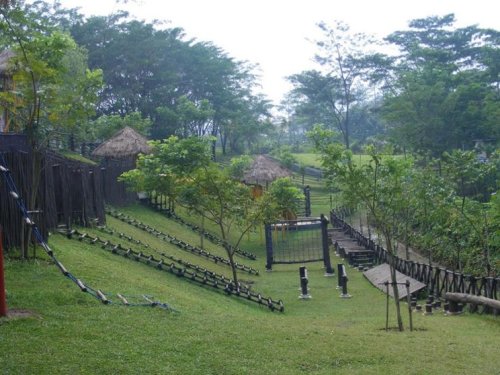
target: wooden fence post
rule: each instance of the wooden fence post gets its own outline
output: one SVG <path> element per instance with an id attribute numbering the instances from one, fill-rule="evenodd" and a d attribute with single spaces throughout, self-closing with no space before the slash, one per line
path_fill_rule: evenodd
<path id="1" fill-rule="evenodd" d="M 1 225 L 0 228 L 0 317 L 4 317 L 7 316 L 7 309 L 6 298 L 5 289 L 4 277 L 3 254 L 3 233 Z"/>

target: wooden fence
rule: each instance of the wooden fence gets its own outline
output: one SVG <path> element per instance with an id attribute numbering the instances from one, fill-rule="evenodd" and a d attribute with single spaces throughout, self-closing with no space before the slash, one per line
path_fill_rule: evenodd
<path id="1" fill-rule="evenodd" d="M 369 239 L 347 223 L 336 213 L 332 210 L 330 214 L 331 224 L 335 227 L 341 228 L 361 245 L 369 249 L 374 251 L 377 264 L 394 262 L 398 271 L 427 285 L 429 294 L 443 298 L 446 292 L 463 293 L 486 297 L 492 299 L 499 300 L 500 277 L 477 277 L 472 275 L 468 275 L 453 271 L 447 269 L 400 258 L 391 254 L 381 246 L 376 244 L 373 240 Z"/>
<path id="2" fill-rule="evenodd" d="M 39 179 L 37 192 L 36 207 L 27 207 L 46 240 L 49 231 L 61 224 L 69 225 L 75 223 L 82 225 L 88 225 L 94 222 L 105 223 L 104 206 L 104 190 L 100 167 L 66 159 L 53 152 L 47 150 L 40 154 L 39 159 L 40 172 L 39 176 L 33 176 L 32 169 L 34 154 L 30 152 L 22 135 L 0 135 L 0 161 L 9 171 L 18 190 L 19 196 L 27 204 L 35 184 L 34 178 Z M 21 213 L 4 180 L 0 177 L 0 223 L 4 229 L 4 244 L 6 249 L 20 246 L 23 228 L 23 221 Z"/>

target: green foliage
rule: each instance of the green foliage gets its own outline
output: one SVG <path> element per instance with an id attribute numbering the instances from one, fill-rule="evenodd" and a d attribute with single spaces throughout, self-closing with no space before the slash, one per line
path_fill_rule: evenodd
<path id="1" fill-rule="evenodd" d="M 251 167 L 253 160 L 249 155 L 242 155 L 242 156 L 231 158 L 230 163 L 229 169 L 228 171 L 232 178 L 239 180 L 243 180 L 244 175 L 247 170 Z"/>
<path id="2" fill-rule="evenodd" d="M 500 99 L 498 92 L 498 66 L 491 61 L 491 54 L 498 54 L 499 46 L 497 31 L 473 26 L 453 29 L 454 15 L 450 14 L 442 17 L 432 17 L 411 21 L 409 30 L 396 32 L 388 36 L 386 40 L 400 48 L 402 54 L 390 70 L 394 78 L 390 84 L 391 90 L 386 93 L 383 108 L 383 115 L 391 125 L 393 134 L 401 145 L 420 153 L 439 157 L 445 151 L 464 147 L 471 149 L 476 139 L 499 139 L 498 110 Z"/>
<path id="3" fill-rule="evenodd" d="M 378 154 L 373 147 L 366 149 L 369 159 L 361 163 L 355 163 L 352 153 L 337 144 L 325 142 L 317 142 L 322 154 L 322 164 L 327 182 L 331 188 L 340 189 L 342 193 L 343 203 L 353 208 L 363 208 L 367 210 L 376 228 L 384 237 L 389 251 L 396 241 L 403 241 L 429 258 L 430 263 L 437 263 L 450 268 L 477 275 L 495 275 L 498 271 L 498 259 L 500 252 L 496 233 L 500 227 L 498 216 L 494 214 L 494 204 L 497 190 L 498 172 L 498 161 L 494 154 L 488 162 L 479 162 L 474 152 L 455 151 L 445 155 L 444 159 L 423 167 L 416 167 L 410 158 L 398 158 Z"/>
<path id="4" fill-rule="evenodd" d="M 370 118 L 368 102 L 365 98 L 366 84 L 371 74 L 380 63 L 381 56 L 367 52 L 375 42 L 372 37 L 364 34 L 350 32 L 349 26 L 341 22 L 336 22 L 332 28 L 323 22 L 318 24 L 319 28 L 323 34 L 323 38 L 316 42 L 319 51 L 315 56 L 315 61 L 321 66 L 321 70 L 311 70 L 290 76 L 289 80 L 294 86 L 290 97 L 295 104 L 295 115 L 306 120 L 311 125 L 318 123 L 325 124 L 327 128 L 337 130 L 347 148 L 351 148 L 353 127 L 363 128 L 373 127 L 380 128 L 375 117 Z M 356 135 L 360 138 L 367 138 L 363 131 L 358 131 Z"/>
<path id="5" fill-rule="evenodd" d="M 140 155 L 137 161 L 137 168 L 126 172 L 120 176 L 120 180 L 125 182 L 135 191 L 145 191 L 157 194 L 163 194 L 169 197 L 173 200 L 177 197 L 182 181 L 199 168 L 206 166 L 210 163 L 211 158 L 209 146 L 211 139 L 207 138 L 192 137 L 181 139 L 175 136 L 171 136 L 163 142 L 159 141 L 153 141 L 150 143 L 153 149 L 151 153 L 147 155 Z"/>
<path id="6" fill-rule="evenodd" d="M 251 141 L 259 134 L 262 121 L 267 115 L 268 102 L 252 93 L 257 80 L 252 72 L 254 68 L 247 63 L 234 60 L 214 44 L 186 38 L 183 30 L 179 28 L 167 28 L 137 20 L 130 20 L 124 11 L 103 17 L 91 17 L 74 23 L 70 29 L 74 39 L 88 50 L 90 65 L 104 70 L 105 86 L 100 95 L 98 114 L 115 115 L 139 111 L 142 117 L 151 119 L 152 123 L 150 134 L 155 139 L 164 139 L 171 135 L 187 136 L 200 135 L 220 135 L 224 153 L 228 140 L 235 149 L 239 144 L 238 138 L 248 135 Z"/>
<path id="7" fill-rule="evenodd" d="M 294 184 L 290 178 L 286 177 L 287 178 L 280 178 L 273 181 L 269 187 L 268 193 L 273 203 L 273 212 L 281 213 L 283 218 L 288 218 L 290 213 L 294 217 L 299 210 L 304 199 L 304 193 Z M 268 218 L 269 220 L 273 218 Z"/>
<path id="8" fill-rule="evenodd" d="M 152 124 L 151 120 L 148 118 L 143 118 L 139 112 L 132 112 L 123 116 L 117 115 L 102 115 L 90 123 L 92 136 L 92 139 L 97 140 L 104 141 L 112 137 L 118 131 L 126 127 L 132 128 L 141 134 L 145 136 L 149 135 L 150 128 Z"/>
<path id="9" fill-rule="evenodd" d="M 15 89 L 3 94 L 0 100 L 4 101 L 13 121 L 11 130 L 27 132 L 33 146 L 43 144 L 50 140 L 53 143 L 61 142 L 65 136 L 73 136 L 78 132 L 84 133 L 88 118 L 94 113 L 94 105 L 102 85 L 102 71 L 87 69 L 87 53 L 78 46 L 70 35 L 60 30 L 52 19 L 38 9 L 21 3 L 1 10 L 0 28 L 5 32 L 0 40 L 0 50 L 10 48 L 14 53 L 11 63 Z"/>
<path id="10" fill-rule="evenodd" d="M 293 164 L 297 163 L 297 159 L 295 157 L 292 153 L 292 151 L 291 146 L 287 145 L 282 145 L 281 147 L 273 149 L 271 153 L 271 154 L 279 160 L 283 166 L 290 169 L 291 168 Z"/>

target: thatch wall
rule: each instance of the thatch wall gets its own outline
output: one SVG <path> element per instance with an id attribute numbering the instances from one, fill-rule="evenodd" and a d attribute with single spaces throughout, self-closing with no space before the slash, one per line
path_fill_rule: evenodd
<path id="1" fill-rule="evenodd" d="M 101 159 L 101 171 L 104 193 L 104 198 L 107 203 L 116 206 L 123 206 L 137 201 L 137 194 L 127 190 L 126 184 L 117 180 L 122 173 L 135 168 L 138 154 L 147 154 L 151 152 L 151 149 L 146 138 L 130 127 L 125 127 L 117 132 L 108 140 L 96 147 L 92 154 L 93 157 Z"/>
<path id="2" fill-rule="evenodd" d="M 42 154 L 40 159 L 41 167 L 40 183 L 37 194 L 37 207 L 28 207 L 29 211 L 34 211 L 33 218 L 45 238 L 47 238 L 48 231 L 54 229 L 60 224 L 70 225 L 74 223 L 82 225 L 89 225 L 94 221 L 105 223 L 103 190 L 100 167 L 69 160 L 64 158 L 53 152 L 47 151 Z M 0 135 L 0 151 L 5 160 L 6 166 L 11 172 L 13 179 L 24 202 L 28 201 L 33 185 L 31 170 L 33 155 L 27 151 L 20 136 L 8 138 L 16 141 L 9 144 L 4 135 Z M 19 247 L 21 243 L 22 221 L 21 213 L 15 201 L 10 195 L 4 180 L 0 178 L 0 223 L 4 230 L 4 244 L 6 248 Z"/>
<path id="3" fill-rule="evenodd" d="M 127 190 L 126 184 L 117 180 L 122 173 L 135 168 L 136 157 L 129 157 L 124 159 L 104 159 L 101 163 L 101 174 L 102 178 L 104 199 L 106 203 L 115 206 L 123 206 L 137 201 L 137 193 Z"/>

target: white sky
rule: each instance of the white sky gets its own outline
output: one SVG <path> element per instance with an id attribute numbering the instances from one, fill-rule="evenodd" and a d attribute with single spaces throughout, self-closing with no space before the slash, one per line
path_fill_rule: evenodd
<path id="1" fill-rule="evenodd" d="M 262 90 L 275 104 L 279 104 L 283 96 L 290 88 L 285 79 L 286 76 L 317 67 L 312 61 L 316 49 L 311 41 L 320 38 L 316 24 L 322 20 L 333 27 L 334 20 L 340 20 L 348 24 L 353 32 L 362 32 L 382 37 L 394 31 L 405 29 L 409 20 L 430 16 L 454 13 L 457 20 L 456 26 L 477 25 L 496 29 L 500 29 L 500 3 L 496 0 L 316 0 L 130 0 L 125 4 L 117 4 L 115 0 L 60 0 L 64 7 L 80 7 L 83 13 L 89 15 L 106 15 L 121 8 L 127 10 L 135 17 L 148 21 L 155 19 L 169 22 L 166 27 L 180 27 L 184 29 L 188 37 L 212 42 L 237 60 L 246 60 L 260 66 Z"/>

